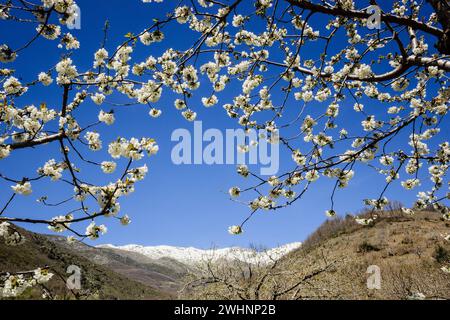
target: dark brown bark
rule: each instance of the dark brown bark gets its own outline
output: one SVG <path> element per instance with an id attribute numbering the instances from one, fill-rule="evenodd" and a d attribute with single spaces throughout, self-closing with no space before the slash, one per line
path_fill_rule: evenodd
<path id="1" fill-rule="evenodd" d="M 29 140 L 22 142 L 14 143 L 9 145 L 12 151 L 13 150 L 24 149 L 26 148 L 33 147 L 44 144 L 59 140 L 62 136 L 61 132 L 57 134 L 55 134 L 44 137 L 31 140 Z"/>
<path id="2" fill-rule="evenodd" d="M 407 17 L 403 17 L 386 13 L 382 13 L 381 20 L 385 22 L 394 23 L 412 28 L 415 30 L 419 30 L 435 36 L 438 38 L 438 42 L 436 46 L 440 53 L 445 54 L 450 54 L 450 21 L 449 0 L 426 0 L 432 5 L 438 16 L 439 23 L 445 28 L 443 30 L 428 25 L 424 23 Z M 285 0 L 292 5 L 303 9 L 330 15 L 344 17 L 362 19 L 367 18 L 371 15 L 365 11 L 357 10 L 349 10 L 338 7 L 332 7 L 314 3 L 308 0 Z"/>
<path id="3" fill-rule="evenodd" d="M 450 1 L 446 0 L 426 0 L 431 4 L 435 11 L 439 22 L 443 28 L 443 34 L 440 38 L 436 46 L 440 53 L 445 54 L 450 54 Z"/>

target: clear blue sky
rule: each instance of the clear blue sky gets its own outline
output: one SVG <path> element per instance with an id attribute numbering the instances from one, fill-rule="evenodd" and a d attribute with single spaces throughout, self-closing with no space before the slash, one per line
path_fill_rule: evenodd
<path id="1" fill-rule="evenodd" d="M 100 239 L 98 243 L 158 245 L 192 246 L 205 248 L 214 245 L 221 247 L 236 245 L 245 246 L 252 244 L 271 246 L 302 240 L 325 220 L 325 210 L 329 209 L 329 198 L 334 182 L 321 177 L 304 199 L 281 211 L 258 213 L 246 228 L 244 234 L 237 237 L 229 235 L 227 231 L 228 226 L 240 223 L 249 213 L 248 208 L 230 201 L 226 193 L 229 187 L 236 185 L 245 186 L 245 181 L 235 173 L 235 166 L 176 166 L 172 164 L 170 155 L 174 143 L 170 141 L 172 130 L 179 128 L 192 129 L 192 124 L 185 121 L 173 107 L 173 96 L 169 95 L 162 98 L 155 106 L 163 109 L 163 116 L 155 120 L 148 117 L 148 106 L 134 106 L 115 109 L 117 122 L 104 133 L 104 145 L 118 135 L 129 137 L 151 136 L 156 139 L 160 147 L 160 154 L 144 161 L 149 165 L 149 174 L 143 182 L 138 183 L 134 194 L 121 200 L 122 213 L 128 214 L 134 221 L 127 227 L 122 227 L 114 220 L 100 219 L 109 229 L 108 233 Z M 81 70 L 91 65 L 93 53 L 99 48 L 103 35 L 102 30 L 105 20 L 111 21 L 107 47 L 110 51 L 117 46 L 127 32 L 137 33 L 149 25 L 154 17 L 161 17 L 172 1 L 167 0 L 162 4 L 144 4 L 138 0 L 78 0 L 82 13 L 82 29 L 71 31 L 81 41 L 81 49 L 75 52 L 72 57 Z M 362 208 L 362 199 L 377 197 L 382 188 L 383 178 L 374 172 L 363 168 L 352 181 L 349 188 L 339 191 L 336 200 L 336 211 L 342 214 L 354 212 Z M 31 49 L 22 53 L 14 66 L 23 77 L 24 82 L 34 78 L 38 73 L 53 65 L 64 51 L 55 48 L 56 44 L 43 40 L 33 43 Z M 50 217 L 65 213 L 54 209 L 49 209 L 38 205 L 35 200 L 44 194 L 51 195 L 54 201 L 62 200 L 67 194 L 60 191 L 61 184 L 50 184 L 42 183 L 43 189 L 36 182 L 33 194 L 28 198 L 20 197 L 9 209 L 7 215 L 13 216 Z M 8 172 L 19 178 L 22 172 L 32 172 L 50 158 L 60 158 L 56 146 L 47 145 L 33 151 L 20 151 L 0 163 L 0 172 Z M 210 88 L 205 86 L 196 93 L 198 119 L 203 121 L 204 128 L 237 128 L 236 123 L 228 118 L 220 105 L 207 109 L 201 106 L 200 98 L 210 92 Z M 149 54 L 157 56 L 166 45 L 185 49 L 192 40 L 192 34 L 175 28 L 169 28 L 162 46 L 141 47 L 137 55 L 143 58 Z M 39 87 L 21 100 L 25 104 L 38 104 L 46 100 L 49 107 L 61 105 L 61 89 L 54 85 L 49 88 Z M 6 29 L 2 24 L 0 35 L 12 46 L 19 46 L 30 34 L 24 27 L 15 25 Z M 415 198 L 415 192 L 406 192 L 397 184 L 389 188 L 388 197 L 411 205 Z M 96 117 L 100 108 L 88 100 L 84 105 L 80 117 L 88 122 Z M 353 118 L 352 103 L 342 110 L 342 118 L 353 123 L 348 126 L 359 126 L 361 119 Z M 8 199 L 10 183 L 1 182 L 0 200 Z M 234 92 L 226 91 L 218 95 L 221 102 L 229 101 Z M 39 232 L 47 232 L 44 226 L 24 226 Z M 99 171 L 86 168 L 86 172 L 94 176 Z M 115 101 L 127 102 L 125 98 L 116 95 Z M 376 113 L 380 105 L 368 105 Z M 282 158 L 289 162 L 289 155 L 284 154 Z M 314 57 L 314 50 L 306 53 Z"/>

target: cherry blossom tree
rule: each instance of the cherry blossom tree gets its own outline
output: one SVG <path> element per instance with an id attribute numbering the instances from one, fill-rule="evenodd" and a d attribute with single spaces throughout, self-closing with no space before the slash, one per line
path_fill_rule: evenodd
<path id="1" fill-rule="evenodd" d="M 195 121 L 198 107 L 193 98 L 200 87 L 211 94 L 201 96 L 204 107 L 224 106 L 224 113 L 245 130 L 264 129 L 268 135 L 259 137 L 280 145 L 293 156 L 287 170 L 271 177 L 259 176 L 243 164 L 236 171 L 248 181 L 246 187 L 231 187 L 231 198 L 250 207 L 250 215 L 240 224 L 229 228 L 230 233 L 239 235 L 254 213 L 263 210 L 276 210 L 294 204 L 321 179 L 331 179 L 329 216 L 335 216 L 334 203 L 339 189 L 346 187 L 361 167 L 367 166 L 386 178 L 378 198 L 364 200 L 373 210 L 372 218 L 356 220 L 362 224 L 370 224 L 389 201 L 385 196 L 390 184 L 399 183 L 406 189 L 418 191 L 418 199 L 412 208 L 402 208 L 406 214 L 432 205 L 448 221 L 450 217 L 445 201 L 450 197 L 445 183 L 450 153 L 447 112 L 449 99 L 448 76 L 450 69 L 450 16 L 448 2 L 436 0 L 421 1 L 285 0 L 194 0 L 166 1 L 163 8 L 157 1 L 141 0 L 167 12 L 164 19 L 154 19 L 145 30 L 124 30 L 126 41 L 111 39 L 103 43 L 94 54 L 91 68 L 82 71 L 73 61 L 72 57 L 83 54 L 79 42 L 68 28 L 78 19 L 75 0 L 3 0 L 0 6 L 0 23 L 25 24 L 30 27 L 30 35 L 19 48 L 0 42 L 0 127 L 0 160 L 20 155 L 29 158 L 36 175 L 23 177 L 20 172 L 5 172 L 0 167 L 0 179 L 10 183 L 9 198 L 0 208 L 0 235 L 8 245 L 20 245 L 24 240 L 13 223 L 43 224 L 55 232 L 71 232 L 69 239 L 96 239 L 108 229 L 95 221 L 100 217 L 110 217 L 125 225 L 130 222 L 130 217 L 120 214 L 119 199 L 132 193 L 137 182 L 143 180 L 148 170 L 142 158 L 157 154 L 158 142 L 148 137 L 124 138 L 122 132 L 114 141 L 103 141 L 97 128 L 114 125 L 115 113 L 99 109 L 94 113 L 83 108 L 91 101 L 97 105 L 122 106 L 111 102 L 113 94 L 123 94 L 130 102 L 148 108 L 150 117 L 157 118 L 164 112 L 157 104 L 163 94 L 175 95 L 173 105 L 187 121 Z M 60 184 L 67 193 L 66 199 L 52 199 L 50 195 L 38 199 L 43 207 L 55 207 L 73 203 L 75 208 L 51 219 L 38 218 L 35 214 L 25 218 L 10 210 L 12 203 L 33 194 L 33 184 L 44 182 Z M 51 66 L 42 66 L 42 72 L 31 78 L 17 74 L 14 67 L 21 64 L 21 53 L 34 47 L 38 41 L 44 41 L 50 50 L 64 50 L 62 57 Z M 195 36 L 190 47 L 167 47 L 162 55 L 139 60 L 134 55 L 157 42 L 164 45 L 166 27 L 173 24 Z M 22 98 L 40 91 L 43 86 L 50 86 L 61 95 L 61 105 L 52 107 L 38 101 L 33 105 L 25 105 Z M 108 185 L 99 184 L 96 178 L 83 174 L 82 165 L 95 167 L 113 177 Z M 33 163 L 33 154 L 45 145 L 56 145 L 58 150 L 43 164 Z M 91 154 L 107 148 L 110 157 L 101 162 L 91 160 Z M 235 82 L 242 88 L 228 101 L 221 96 Z M 77 117 L 78 110 L 92 114 L 90 123 Z M 254 146 L 254 141 L 248 141 L 248 146 L 239 147 L 244 153 Z M 341 115 L 349 109 L 354 113 L 351 120 Z M 431 187 L 423 187 L 422 179 L 431 180 Z M 78 228 L 84 222 L 90 223 L 84 231 Z M 18 289 L 27 280 L 14 281 Z M 105 41 L 109 31 L 105 24 Z"/>

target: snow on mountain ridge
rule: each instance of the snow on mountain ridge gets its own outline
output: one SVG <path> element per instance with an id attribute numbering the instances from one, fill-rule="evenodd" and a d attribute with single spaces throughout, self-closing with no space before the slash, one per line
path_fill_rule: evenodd
<path id="1" fill-rule="evenodd" d="M 204 250 L 191 247 L 154 246 L 147 247 L 133 244 L 121 246 L 115 246 L 110 244 L 100 245 L 96 247 L 100 248 L 104 248 L 127 251 L 131 252 L 135 252 L 156 260 L 164 258 L 170 258 L 186 264 L 193 264 L 210 259 L 214 261 L 221 260 L 235 260 L 246 261 L 252 263 L 267 263 L 274 259 L 278 259 L 290 252 L 300 247 L 302 243 L 293 243 L 271 249 L 258 252 L 252 249 L 235 247 L 229 248 Z"/>

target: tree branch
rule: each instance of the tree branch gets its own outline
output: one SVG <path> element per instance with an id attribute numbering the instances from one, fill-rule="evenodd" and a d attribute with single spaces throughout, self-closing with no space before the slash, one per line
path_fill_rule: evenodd
<path id="1" fill-rule="evenodd" d="M 313 3 L 309 1 L 305 0 L 285 0 L 289 3 L 294 6 L 304 9 L 331 15 L 352 18 L 364 19 L 368 18 L 372 15 L 363 11 L 355 10 L 351 10 L 345 9 L 338 7 L 330 7 Z M 444 37 L 444 33 L 441 29 L 434 27 L 430 26 L 426 24 L 410 18 L 384 13 L 381 14 L 381 21 L 386 22 L 396 23 L 401 25 L 410 27 L 417 30 L 420 30 L 440 38 Z M 429 0 L 429 2 L 444 2 L 439 0 Z M 441 53 L 448 54 L 445 51 Z"/>
<path id="2" fill-rule="evenodd" d="M 9 145 L 10 149 L 13 150 L 22 149 L 39 145 L 44 144 L 55 141 L 61 138 L 64 134 L 65 133 L 59 133 L 55 134 L 40 138 L 32 140 L 29 140 L 12 144 Z"/>
<path id="3" fill-rule="evenodd" d="M 443 27 L 443 32 L 439 39 L 438 44 L 437 42 L 436 47 L 442 54 L 450 54 L 450 4 L 448 0 L 427 0 L 435 10 L 439 22 Z"/>

